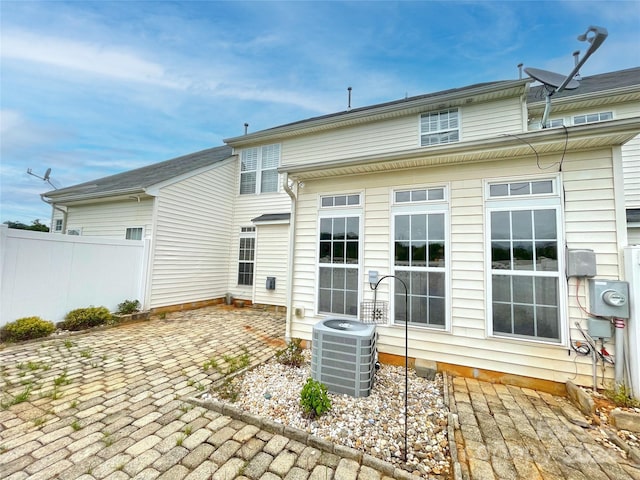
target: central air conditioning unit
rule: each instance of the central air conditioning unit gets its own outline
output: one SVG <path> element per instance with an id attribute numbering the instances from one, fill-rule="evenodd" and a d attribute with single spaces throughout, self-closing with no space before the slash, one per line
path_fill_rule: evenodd
<path id="1" fill-rule="evenodd" d="M 313 379 L 322 383 L 326 386 L 329 392 L 340 394 L 345 394 L 355 397 L 365 397 L 369 395 L 373 384 L 377 361 L 376 348 L 376 336 L 375 325 L 365 324 L 355 320 L 332 318 L 315 323 L 313 328 L 312 347 L 311 375 Z"/>

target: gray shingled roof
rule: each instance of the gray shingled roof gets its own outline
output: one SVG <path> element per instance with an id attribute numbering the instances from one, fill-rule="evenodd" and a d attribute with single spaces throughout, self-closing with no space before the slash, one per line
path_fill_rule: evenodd
<path id="1" fill-rule="evenodd" d="M 581 95 L 636 85 L 640 85 L 640 67 L 636 67 L 628 69 L 585 77 L 580 80 L 580 86 L 573 90 L 565 90 L 559 93 L 554 94 L 552 98 L 562 98 L 574 95 Z M 546 93 L 543 85 L 538 85 L 531 88 L 527 97 L 527 102 L 530 103 L 544 101 Z"/>
<path id="2" fill-rule="evenodd" d="M 132 170 L 91 181 L 60 189 L 47 192 L 44 196 L 53 200 L 70 197 L 95 197 L 108 196 L 119 192 L 140 191 L 151 186 L 197 169 L 215 164 L 228 158 L 232 155 L 232 148 L 225 145 L 219 147 L 211 148 Z"/>

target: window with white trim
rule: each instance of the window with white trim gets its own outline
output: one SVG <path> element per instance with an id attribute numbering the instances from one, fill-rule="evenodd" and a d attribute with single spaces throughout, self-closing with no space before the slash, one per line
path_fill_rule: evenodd
<path id="1" fill-rule="evenodd" d="M 244 285 L 249 286 L 253 285 L 254 277 L 255 255 L 255 227 L 241 227 L 239 242 L 239 257 L 238 272 L 238 285 Z"/>
<path id="2" fill-rule="evenodd" d="M 250 194 L 278 192 L 278 180 L 279 176 L 277 170 L 280 164 L 280 144 L 274 144 L 265 146 L 242 149 L 241 156 L 240 194 Z"/>
<path id="3" fill-rule="evenodd" d="M 361 212 L 350 209 L 332 209 L 327 207 L 319 213 L 318 258 L 318 313 L 357 316 L 358 312 L 359 277 L 360 263 L 360 238 Z M 343 197 L 346 203 L 350 197 L 352 204 L 360 205 L 360 195 L 340 195 L 329 197 L 321 197 L 321 206 L 326 199 L 333 198 L 331 207 L 335 205 L 335 200 L 339 198 L 338 203 L 342 203 Z"/>
<path id="4" fill-rule="evenodd" d="M 459 112 L 457 108 L 435 112 L 425 113 L 420 116 L 420 146 L 428 146 L 458 142 L 460 140 L 459 123 Z"/>
<path id="5" fill-rule="evenodd" d="M 601 121 L 610 120 L 614 117 L 611 111 L 607 112 L 600 112 L 581 115 L 577 115 L 573 117 L 573 124 L 575 125 L 598 122 Z"/>
<path id="6" fill-rule="evenodd" d="M 54 232 L 61 232 L 63 228 L 63 219 L 56 219 L 55 221 L 54 228 Z"/>
<path id="7" fill-rule="evenodd" d="M 405 320 L 411 325 L 445 329 L 447 324 L 447 289 L 448 275 L 447 265 L 448 251 L 447 238 L 448 206 L 446 200 L 444 187 L 422 189 L 400 190 L 394 192 L 393 223 L 393 241 L 394 275 L 405 283 L 407 290 L 407 297 L 401 282 L 394 282 L 394 309 L 393 321 L 397 324 L 404 324 Z"/>
<path id="8" fill-rule="evenodd" d="M 554 179 L 497 183 L 489 183 L 487 190 L 487 227 L 490 274 L 489 330 L 494 335 L 546 341 L 558 343 L 562 341 L 561 322 L 563 301 L 560 293 L 561 271 L 561 204 Z"/>
<path id="9" fill-rule="evenodd" d="M 141 227 L 129 227 L 131 228 L 126 228 L 125 239 L 130 240 L 142 240 L 143 234 L 143 228 Z"/>

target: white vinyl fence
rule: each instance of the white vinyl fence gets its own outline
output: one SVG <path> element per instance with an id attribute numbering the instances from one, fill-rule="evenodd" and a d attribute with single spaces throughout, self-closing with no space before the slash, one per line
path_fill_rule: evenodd
<path id="1" fill-rule="evenodd" d="M 123 300 L 137 300 L 144 302 L 147 276 L 149 241 L 118 240 L 107 238 L 74 236 L 10 229 L 5 225 L 0 225 L 0 326 L 25 316 L 36 316 L 55 322 L 61 321 L 71 309 L 92 306 L 105 306 L 113 312 Z"/>

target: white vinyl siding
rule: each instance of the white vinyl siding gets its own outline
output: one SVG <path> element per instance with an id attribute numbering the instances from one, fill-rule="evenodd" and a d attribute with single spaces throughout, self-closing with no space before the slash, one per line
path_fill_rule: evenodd
<path id="1" fill-rule="evenodd" d="M 241 228 L 252 224 L 251 220 L 264 214 L 287 213 L 291 212 L 291 198 L 281 189 L 277 192 L 258 195 L 238 195 L 240 180 L 237 174 L 234 188 L 236 193 L 232 199 L 234 206 L 232 220 L 228 228 L 231 233 L 230 243 L 228 247 L 227 258 L 224 264 L 224 268 L 228 273 L 225 292 L 231 293 L 234 298 L 253 300 L 254 292 L 254 286 L 237 285 L 238 273 L 238 247 Z M 262 254 L 262 248 L 260 244 L 260 225 L 256 225 L 256 271 L 261 270 Z M 287 253 L 278 259 L 284 268 L 287 264 Z M 264 282 L 260 285 L 256 284 L 256 291 L 264 286 Z M 288 237 L 282 240 L 282 245 L 288 241 Z M 255 282 L 263 282 L 257 276 Z M 281 283 L 278 277 L 277 290 Z M 237 169 L 238 173 L 240 169 L 238 165 Z M 264 254 L 268 254 L 268 248 Z M 267 262 L 271 261 L 267 256 Z"/>
<path id="2" fill-rule="evenodd" d="M 622 147 L 622 153 L 625 202 L 626 208 L 640 208 L 640 134 Z"/>
<path id="3" fill-rule="evenodd" d="M 229 265 L 229 247 L 232 235 L 231 230 L 236 169 L 234 162 L 224 162 L 209 170 L 174 184 L 161 188 L 159 192 L 153 250 L 154 258 L 151 282 L 152 288 L 150 302 L 151 307 L 180 304 L 220 298 L 226 294 Z M 233 258 L 237 265 L 237 242 L 235 242 L 236 254 Z"/>
<path id="4" fill-rule="evenodd" d="M 318 219 L 318 195 L 330 192 L 363 190 L 363 198 L 361 275 L 359 288 L 363 301 L 373 301 L 373 293 L 368 285 L 367 271 L 377 270 L 380 276 L 391 273 L 392 191 L 414 189 L 419 178 L 448 185 L 450 218 L 450 308 L 450 330 L 423 329 L 409 325 L 409 356 L 441 362 L 562 382 L 577 374 L 579 382 L 590 384 L 591 360 L 567 356 L 567 344 L 527 342 L 518 339 L 491 337 L 487 331 L 487 291 L 485 230 L 484 179 L 544 178 L 533 157 L 448 167 L 436 167 L 306 181 L 297 203 L 292 306 L 305 308 L 305 319 L 293 319 L 292 336 L 310 340 L 313 324 L 323 317 L 314 314 L 317 279 L 315 274 Z M 560 180 L 565 199 L 563 213 L 566 245 L 570 248 L 590 248 L 596 252 L 598 277 L 618 279 L 618 252 L 612 170 L 611 149 L 565 154 Z M 574 326 L 575 321 L 584 322 L 584 316 L 576 301 L 576 279 L 567 280 L 561 275 L 562 293 L 568 303 L 564 308 L 561 327 L 570 338 L 581 338 Z M 379 352 L 404 355 L 404 326 L 380 325 L 378 343 Z M 394 290 L 393 279 L 382 281 L 376 294 L 379 301 L 389 301 Z M 557 161 L 557 156 L 540 157 L 543 166 Z M 582 304 L 586 304 L 585 291 L 582 285 L 578 295 Z"/>
<path id="5" fill-rule="evenodd" d="M 282 166 L 298 165 L 389 153 L 420 148 L 420 125 L 416 115 L 408 115 L 402 117 L 332 130 L 320 133 L 287 139 L 282 144 Z M 498 136 L 507 133 L 520 134 L 527 124 L 522 104 L 518 97 L 489 103 L 464 105 L 458 109 L 460 113 L 460 142 Z"/>
<path id="6" fill-rule="evenodd" d="M 152 236 L 152 225 L 153 199 L 149 198 L 138 201 L 134 198 L 128 200 L 90 204 L 86 205 L 68 207 L 67 222 L 67 228 L 81 228 L 82 236 L 97 236 L 120 239 L 125 238 L 125 229 L 133 225 L 143 227 L 147 239 Z"/>
<path id="7" fill-rule="evenodd" d="M 259 304 L 282 306 L 286 305 L 288 278 L 288 266 L 289 224 L 261 224 L 257 226 L 256 247 L 255 290 L 253 302 Z M 266 289 L 266 277 L 276 277 L 276 290 L 270 290 Z"/>

